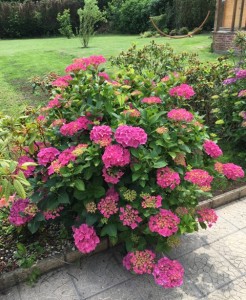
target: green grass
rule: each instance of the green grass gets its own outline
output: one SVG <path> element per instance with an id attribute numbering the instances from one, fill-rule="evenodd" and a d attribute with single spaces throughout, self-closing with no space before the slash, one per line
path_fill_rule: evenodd
<path id="1" fill-rule="evenodd" d="M 123 50 L 127 50 L 134 42 L 139 47 L 146 45 L 152 40 L 160 44 L 169 44 L 178 52 L 186 51 L 198 53 L 201 61 L 215 61 L 218 56 L 210 52 L 210 47 L 212 40 L 209 34 L 196 35 L 192 38 L 179 39 L 159 38 L 139 38 L 139 36 L 119 35 L 107 35 L 94 37 L 91 41 L 88 48 L 82 48 L 78 38 L 69 39 L 63 38 L 45 38 L 33 39 L 11 40 L 0 40 L 0 82 L 1 86 L 0 97 L 0 110 L 12 114 L 18 113 L 22 109 L 24 105 L 32 104 L 36 105 L 41 102 L 41 97 L 32 94 L 30 78 L 36 75 L 43 75 L 53 71 L 63 75 L 65 66 L 70 64 L 73 58 L 99 54 L 103 55 L 107 58 L 118 54 Z"/>

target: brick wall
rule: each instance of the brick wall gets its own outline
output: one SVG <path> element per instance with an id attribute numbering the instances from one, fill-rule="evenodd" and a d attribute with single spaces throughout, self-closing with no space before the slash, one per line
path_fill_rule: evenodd
<path id="1" fill-rule="evenodd" d="M 235 35 L 235 32 L 227 31 L 216 31 L 218 32 L 213 32 L 213 51 L 217 53 L 222 53 L 220 54 L 226 53 L 227 50 L 231 48 L 233 48 L 237 51 L 239 50 L 235 48 L 233 44 L 233 40 Z"/>

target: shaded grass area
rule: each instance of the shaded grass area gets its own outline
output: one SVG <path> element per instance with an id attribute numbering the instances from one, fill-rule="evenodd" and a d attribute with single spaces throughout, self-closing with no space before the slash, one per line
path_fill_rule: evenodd
<path id="1" fill-rule="evenodd" d="M 149 43 L 154 39 L 156 43 L 163 44 L 169 43 L 176 52 L 180 52 L 185 51 L 199 54 L 199 58 L 203 61 L 215 61 L 219 55 L 209 52 L 212 40 L 209 34 L 196 35 L 192 38 L 181 39 L 157 38 L 152 38 L 142 39 L 138 36 L 130 35 L 108 35 L 96 36 L 91 40 L 89 48 L 82 48 L 78 38 L 68 39 L 60 37 L 56 38 L 31 39 L 13 40 L 4 40 L 0 41 L 0 82 L 1 86 L 0 99 L 0 110 L 10 114 L 17 113 L 26 105 L 36 105 L 47 99 L 42 99 L 43 95 L 36 95 L 32 93 L 30 78 L 37 75 L 41 76 L 52 71 L 63 75 L 65 66 L 71 63 L 72 58 L 103 54 L 106 58 L 117 55 L 122 51 L 128 49 L 134 42 L 139 48 Z"/>

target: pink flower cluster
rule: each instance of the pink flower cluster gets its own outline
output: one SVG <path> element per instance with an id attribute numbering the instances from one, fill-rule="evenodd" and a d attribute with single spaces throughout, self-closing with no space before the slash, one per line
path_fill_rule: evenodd
<path id="1" fill-rule="evenodd" d="M 210 174 L 206 171 L 201 169 L 193 169 L 193 170 L 186 172 L 185 175 L 184 179 L 196 185 L 197 185 L 202 188 L 205 187 L 210 187 L 211 183 L 213 180 L 213 176 L 209 175 Z"/>
<path id="2" fill-rule="evenodd" d="M 67 87 L 69 84 L 69 80 L 70 82 L 73 78 L 69 75 L 65 75 L 65 76 L 58 77 L 55 81 L 52 82 L 52 86 L 59 87 Z"/>
<path id="3" fill-rule="evenodd" d="M 60 151 L 53 147 L 47 147 L 49 148 L 45 148 L 41 149 L 37 155 L 38 161 L 39 164 L 42 165 L 46 166 L 49 162 L 50 163 L 55 160 L 56 156 L 58 156 L 60 153 Z"/>
<path id="4" fill-rule="evenodd" d="M 105 182 L 109 183 L 116 184 L 120 181 L 120 179 L 124 174 L 125 173 L 120 170 L 114 170 L 111 168 L 106 169 L 105 166 L 102 171 L 102 172 Z"/>
<path id="5" fill-rule="evenodd" d="M 172 109 L 172 110 L 168 112 L 167 117 L 175 121 L 181 121 L 190 122 L 192 121 L 194 117 L 193 114 L 186 110 L 186 109 L 181 108 L 179 109 Z"/>
<path id="6" fill-rule="evenodd" d="M 245 70 L 243 69 L 239 70 L 236 72 L 236 78 L 238 79 L 242 79 L 246 78 L 246 68 Z"/>
<path id="7" fill-rule="evenodd" d="M 169 187 L 173 190 L 174 188 L 180 184 L 180 178 L 179 174 L 170 168 L 169 167 L 165 167 L 157 170 L 157 183 L 160 187 L 164 188 L 168 188 Z"/>
<path id="8" fill-rule="evenodd" d="M 100 125 L 102 126 L 94 126 L 91 131 L 90 134 L 90 139 L 95 142 L 95 143 L 100 145 L 102 147 L 109 146 L 112 140 L 112 131 L 110 127 L 105 125 Z"/>
<path id="9" fill-rule="evenodd" d="M 127 115 L 129 115 L 131 117 L 137 118 L 141 116 L 141 114 L 139 110 L 132 108 L 133 109 L 128 109 L 123 111 L 122 114 Z"/>
<path id="10" fill-rule="evenodd" d="M 88 129 L 88 124 L 91 122 L 85 117 L 80 117 L 76 120 L 63 125 L 60 129 L 61 134 L 65 136 L 72 136 L 78 132 L 79 131 L 84 129 L 84 130 Z"/>
<path id="11" fill-rule="evenodd" d="M 181 286 L 183 283 L 184 269 L 180 263 L 178 261 L 174 260 L 173 261 L 167 258 L 168 257 L 162 257 L 154 267 L 153 273 L 152 273 L 154 277 L 156 283 L 164 288 L 172 288 Z"/>
<path id="12" fill-rule="evenodd" d="M 159 97 L 151 96 L 152 97 L 147 97 L 143 98 L 141 102 L 143 103 L 152 104 L 158 104 L 162 103 L 162 101 Z"/>
<path id="13" fill-rule="evenodd" d="M 147 142 L 147 135 L 145 131 L 141 128 L 139 127 L 135 127 L 126 125 L 122 125 L 118 127 L 115 132 L 115 138 L 117 142 L 125 147 L 130 147 L 137 148 L 139 145 L 144 144 Z"/>
<path id="14" fill-rule="evenodd" d="M 103 72 L 99 72 L 98 75 L 98 76 L 103 78 L 107 81 L 111 80 L 110 79 L 109 75 L 107 73 Z"/>
<path id="15" fill-rule="evenodd" d="M 121 207 L 120 210 L 120 216 L 119 214 L 120 219 L 123 223 L 123 225 L 128 226 L 132 229 L 135 229 L 142 220 L 142 219 L 139 215 L 139 214 L 138 210 L 133 209 L 131 205 L 126 205 L 126 207 Z"/>
<path id="16" fill-rule="evenodd" d="M 100 212 L 105 218 L 109 218 L 112 215 L 117 213 L 119 209 L 118 207 L 119 195 L 112 187 L 111 189 L 109 189 L 106 195 L 106 197 L 101 199 L 97 207 Z"/>
<path id="17" fill-rule="evenodd" d="M 18 168 L 21 169 L 21 170 L 24 174 L 26 178 L 27 178 L 33 175 L 35 168 L 35 166 L 29 166 L 23 167 L 23 164 L 28 162 L 32 162 L 33 164 L 34 160 L 33 159 L 27 156 L 21 156 L 18 160 Z"/>
<path id="18" fill-rule="evenodd" d="M 49 101 L 47 107 L 48 108 L 52 108 L 57 107 L 58 109 L 61 105 L 60 101 L 58 100 L 61 99 L 61 95 L 57 94 L 54 99 Z"/>
<path id="19" fill-rule="evenodd" d="M 133 252 L 129 252 L 123 259 L 123 266 L 128 270 L 132 271 L 137 274 L 151 274 L 154 268 L 155 260 L 156 255 L 150 250 L 145 249 L 147 250 Z"/>
<path id="20" fill-rule="evenodd" d="M 210 228 L 215 222 L 216 224 L 218 217 L 216 213 L 213 209 L 205 208 L 202 209 L 197 211 L 198 216 L 198 221 L 203 223 L 207 223 Z"/>
<path id="21" fill-rule="evenodd" d="M 194 97 L 195 93 L 193 89 L 190 85 L 185 84 L 181 84 L 181 85 L 174 87 L 169 90 L 169 94 L 174 97 L 176 96 L 180 97 L 184 97 L 186 99 L 190 99 L 193 95 Z"/>
<path id="22" fill-rule="evenodd" d="M 227 164 L 223 164 L 223 168 L 222 171 L 225 176 L 229 179 L 236 180 L 239 178 L 243 178 L 244 177 L 244 173 L 243 169 L 239 166 L 232 163 L 225 163 Z"/>
<path id="23" fill-rule="evenodd" d="M 246 97 L 246 90 L 241 90 L 238 95 L 238 97 Z"/>
<path id="24" fill-rule="evenodd" d="M 50 219 L 54 220 L 56 218 L 60 216 L 60 211 L 61 211 L 65 208 L 63 207 L 58 207 L 57 209 L 51 210 L 50 210 L 43 212 L 43 214 L 46 220 L 50 220 Z"/>
<path id="25" fill-rule="evenodd" d="M 30 221 L 33 217 L 33 215 L 31 215 L 25 214 L 25 211 L 27 207 L 28 207 L 30 203 L 29 199 L 19 199 L 15 201 L 14 201 L 10 210 L 9 218 L 9 222 L 14 225 L 16 226 L 20 226 L 25 224 Z"/>
<path id="26" fill-rule="evenodd" d="M 66 123 L 66 120 L 64 119 L 58 119 L 54 120 L 51 124 L 51 126 L 56 127 L 56 126 L 60 127 Z"/>
<path id="27" fill-rule="evenodd" d="M 109 168 L 113 166 L 124 166 L 130 163 L 130 152 L 126 149 L 119 145 L 110 145 L 106 147 L 104 153 L 102 157 L 103 162 L 106 168 Z"/>
<path id="28" fill-rule="evenodd" d="M 74 59 L 73 63 L 66 68 L 65 70 L 67 73 L 70 72 L 77 72 L 81 70 L 85 70 L 84 71 L 91 65 L 95 67 L 96 67 L 101 64 L 106 62 L 106 60 L 103 56 L 99 55 L 100 56 L 93 56 L 82 58 Z"/>
<path id="29" fill-rule="evenodd" d="M 214 142 L 210 140 L 206 140 L 203 145 L 204 150 L 207 154 L 213 158 L 216 158 L 222 155 L 223 153 L 219 146 Z"/>
<path id="30" fill-rule="evenodd" d="M 83 253 L 89 253 L 95 249 L 97 245 L 100 241 L 98 236 L 97 236 L 95 231 L 93 227 L 91 227 L 86 224 L 82 224 L 79 228 L 75 228 L 73 229 L 74 231 L 73 237 L 74 237 L 75 244 L 79 251 Z"/>
<path id="31" fill-rule="evenodd" d="M 151 232 L 156 232 L 162 236 L 166 237 L 170 236 L 178 231 L 178 225 L 180 222 L 180 220 L 172 211 L 164 209 L 160 209 L 159 213 L 155 215 L 150 217 L 149 222 L 149 228 Z"/>
<path id="32" fill-rule="evenodd" d="M 147 195 L 143 195 L 142 197 L 144 200 L 141 204 L 143 208 L 160 208 L 162 205 L 162 197 L 160 195 L 154 196 Z"/>

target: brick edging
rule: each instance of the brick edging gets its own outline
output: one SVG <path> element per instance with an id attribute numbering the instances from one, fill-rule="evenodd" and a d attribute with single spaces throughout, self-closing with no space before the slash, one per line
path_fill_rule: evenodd
<path id="1" fill-rule="evenodd" d="M 79 259 L 84 256 L 86 256 L 78 251 L 68 251 L 66 253 L 52 257 L 43 259 L 43 260 L 38 262 L 29 269 L 24 269 L 20 268 L 11 272 L 9 272 L 0 276 L 0 292 L 5 290 L 21 282 L 25 281 L 35 268 L 39 269 L 41 274 L 43 274 L 58 268 L 62 267 L 67 264 L 69 264 Z M 201 202 L 198 206 L 198 208 L 216 208 L 234 201 L 246 196 L 246 186 L 244 186 L 239 188 L 212 198 Z M 100 243 L 96 249 L 92 254 L 101 252 L 109 248 L 110 246 L 108 239 L 103 238 Z"/>

